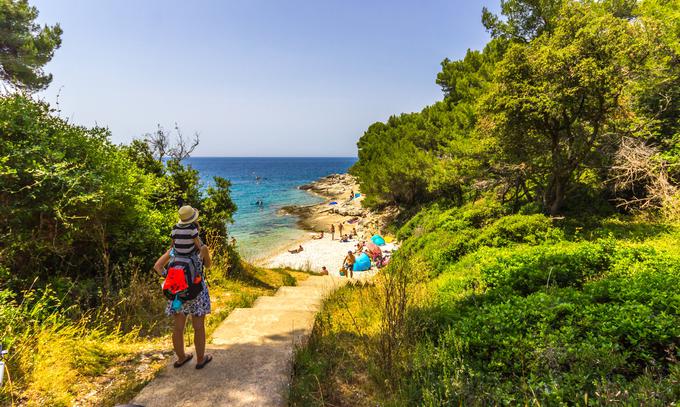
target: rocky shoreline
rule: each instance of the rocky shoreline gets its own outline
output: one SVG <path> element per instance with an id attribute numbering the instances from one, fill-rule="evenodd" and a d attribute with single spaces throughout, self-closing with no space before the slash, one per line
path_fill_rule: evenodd
<path id="1" fill-rule="evenodd" d="M 304 185 L 298 188 L 324 198 L 324 202 L 313 205 L 293 205 L 282 208 L 282 212 L 299 218 L 298 223 L 299 227 L 304 230 L 328 233 L 331 224 L 347 223 L 351 222 L 355 225 L 360 236 L 369 237 L 373 234 L 381 232 L 384 228 L 398 213 L 397 208 L 389 208 L 379 211 L 372 211 L 362 207 L 363 195 L 350 199 L 351 194 L 360 193 L 359 184 L 351 174 L 333 174 Z M 336 203 L 331 205 L 331 201 Z"/>

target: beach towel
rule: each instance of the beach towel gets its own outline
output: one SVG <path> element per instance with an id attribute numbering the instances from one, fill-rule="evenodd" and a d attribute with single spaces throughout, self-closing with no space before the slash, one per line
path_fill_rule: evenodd
<path id="1" fill-rule="evenodd" d="M 373 259 L 374 259 L 378 256 L 382 255 L 382 251 L 381 250 L 376 244 L 372 242 L 368 242 L 366 246 L 366 250 Z"/>
<path id="2" fill-rule="evenodd" d="M 337 202 L 335 201 L 333 201 L 328 204 L 330 205 L 337 205 Z"/>

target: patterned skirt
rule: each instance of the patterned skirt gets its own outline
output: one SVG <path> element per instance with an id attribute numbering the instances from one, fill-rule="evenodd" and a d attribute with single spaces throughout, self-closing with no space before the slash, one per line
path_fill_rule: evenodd
<path id="1" fill-rule="evenodd" d="M 165 312 L 169 317 L 179 312 L 185 313 L 183 315 L 203 316 L 209 314 L 211 311 L 211 303 L 208 288 L 203 280 L 203 289 L 199 295 L 194 299 L 183 303 L 179 311 L 175 311 L 172 307 L 172 300 L 168 300 Z"/>
<path id="2" fill-rule="evenodd" d="M 172 300 L 168 300 L 165 312 L 169 317 L 181 311 L 184 315 L 203 316 L 209 314 L 211 311 L 211 305 L 209 293 L 204 277 L 201 282 L 203 289 L 195 299 L 183 303 L 179 311 L 175 311 L 172 307 Z M 198 257 L 194 258 L 197 262 L 200 269 L 200 273 L 203 277 L 203 265 L 200 259 Z"/>

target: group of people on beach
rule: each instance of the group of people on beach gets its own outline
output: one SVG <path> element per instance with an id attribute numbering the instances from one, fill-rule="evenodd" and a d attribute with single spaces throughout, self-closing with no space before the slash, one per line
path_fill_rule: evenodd
<path id="1" fill-rule="evenodd" d="M 347 277 L 352 278 L 354 265 L 356 261 L 356 257 L 364 251 L 365 241 L 359 241 L 356 246 L 356 251 L 349 250 L 342 262 L 342 265 L 340 269 L 340 274 Z M 344 222 L 340 222 L 337 226 L 333 223 L 329 225 L 329 231 L 331 236 L 331 240 L 336 240 L 335 237 L 336 231 L 338 232 L 339 242 L 344 243 L 348 242 L 352 239 L 357 239 L 359 236 L 357 232 L 356 227 L 352 226 L 352 230 L 348 234 L 343 233 L 345 228 Z M 291 254 L 297 254 L 305 250 L 300 244 L 297 248 L 287 250 Z M 324 231 L 322 230 L 310 238 L 313 240 L 319 240 L 324 238 Z M 328 275 L 328 271 L 325 265 L 320 272 L 321 275 Z"/>
<path id="2" fill-rule="evenodd" d="M 352 239 L 358 237 L 358 235 L 355 227 L 352 227 L 351 233 L 343 234 L 344 229 L 343 222 L 340 222 L 337 228 L 339 240 L 341 242 L 348 242 Z M 330 227 L 331 240 L 335 240 L 335 235 L 336 229 L 335 224 L 331 224 Z M 320 231 L 321 239 L 323 236 L 323 231 Z"/>

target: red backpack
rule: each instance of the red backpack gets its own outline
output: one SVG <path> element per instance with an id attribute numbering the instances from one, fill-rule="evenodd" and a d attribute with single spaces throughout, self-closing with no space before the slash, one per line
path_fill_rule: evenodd
<path id="1" fill-rule="evenodd" d="M 200 271 L 200 266 L 195 259 L 186 257 L 175 257 L 173 261 L 169 264 L 166 278 L 162 286 L 165 297 L 171 300 L 177 298 L 184 302 L 195 299 L 203 290 L 203 277 Z"/>

